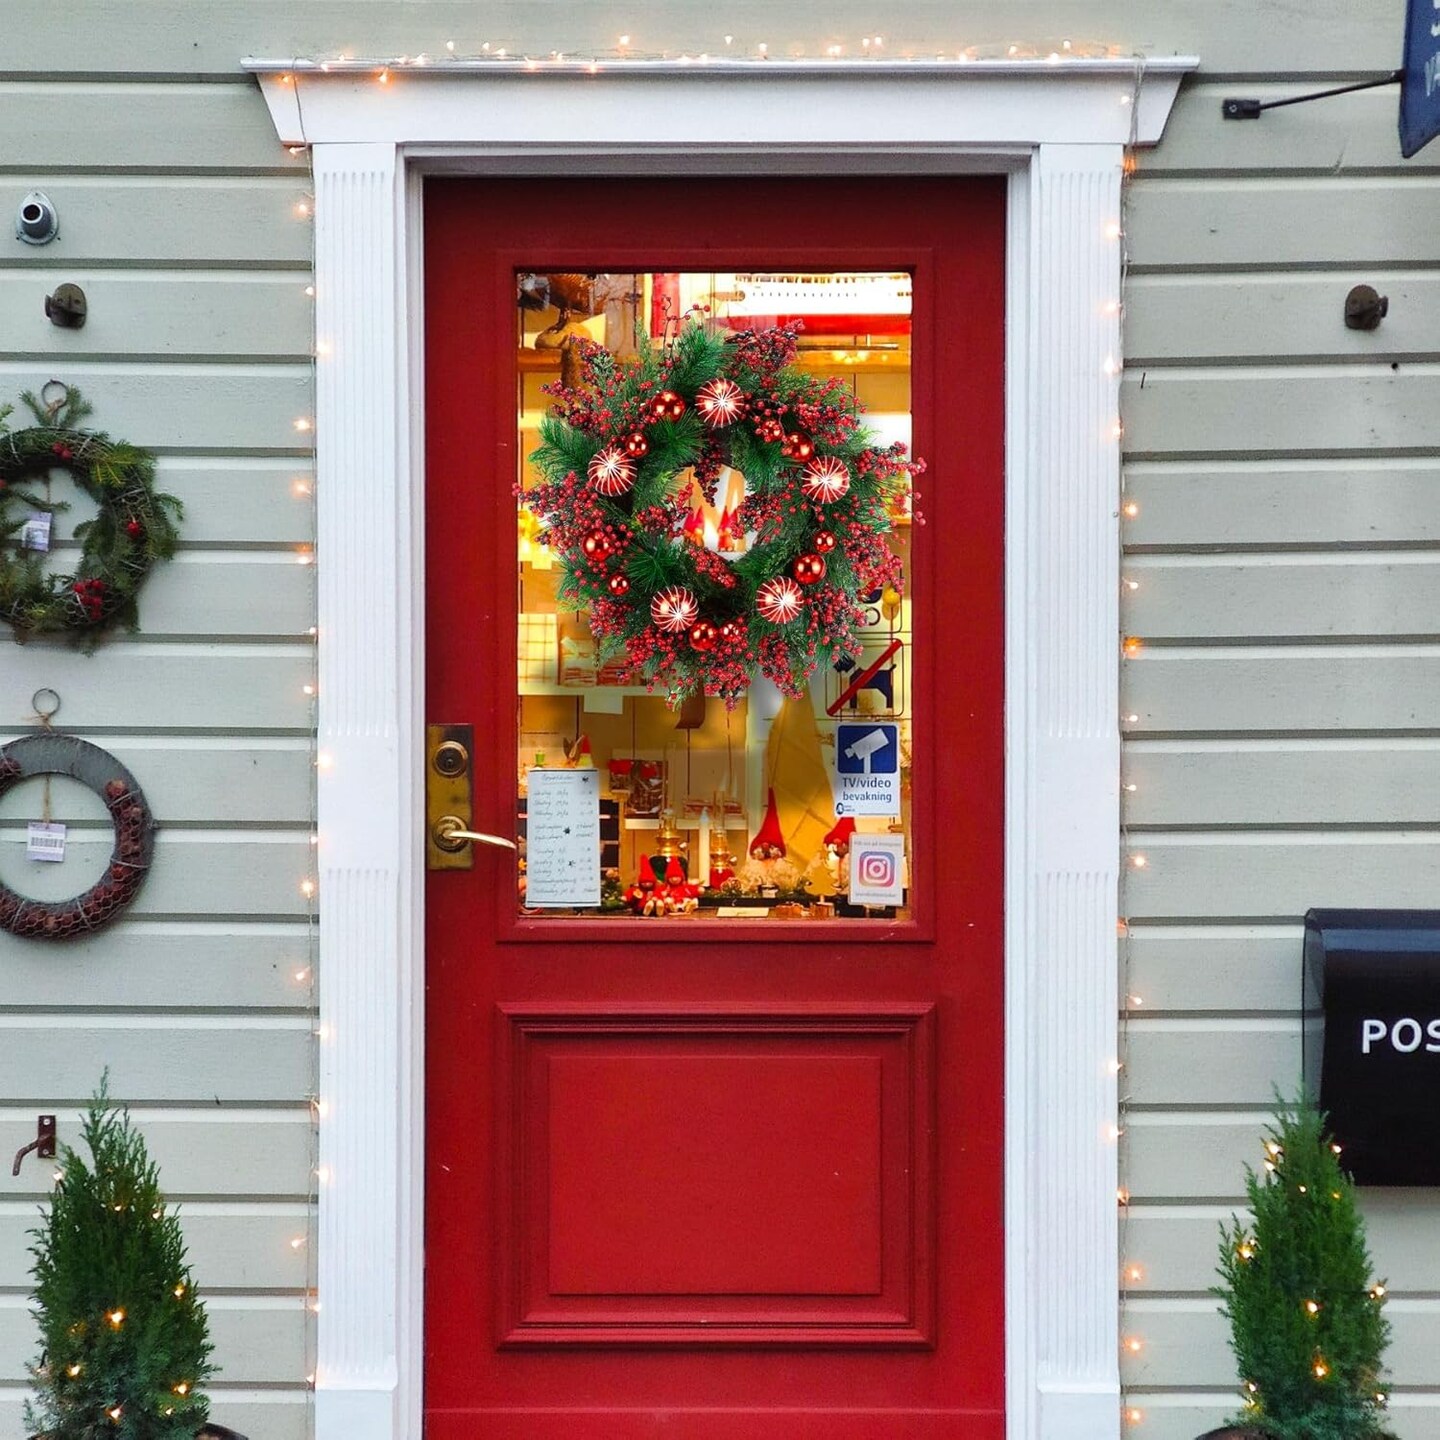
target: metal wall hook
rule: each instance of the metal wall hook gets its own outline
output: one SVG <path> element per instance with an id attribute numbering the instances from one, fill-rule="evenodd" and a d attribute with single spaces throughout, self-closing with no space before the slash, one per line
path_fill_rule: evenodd
<path id="1" fill-rule="evenodd" d="M 12 1177 L 19 1177 L 23 1158 L 33 1150 L 39 1159 L 53 1159 L 56 1154 L 56 1116 L 52 1114 L 40 1114 L 37 1119 L 37 1134 L 35 1139 L 16 1152 L 12 1168 Z"/>

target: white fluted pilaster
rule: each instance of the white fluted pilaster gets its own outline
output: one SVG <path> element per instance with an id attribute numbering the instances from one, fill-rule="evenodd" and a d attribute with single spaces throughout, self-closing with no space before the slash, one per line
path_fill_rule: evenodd
<path id="1" fill-rule="evenodd" d="M 406 559 L 409 546 L 409 499 L 398 494 L 399 457 L 408 436 L 397 381 L 406 353 L 396 314 L 398 174 L 394 144 L 330 144 L 315 151 L 317 527 L 319 621 L 320 1132 L 320 1210 L 318 1272 L 317 1435 L 355 1440 L 401 1440 L 402 1267 L 413 1264 L 402 1239 L 402 1195 L 409 1148 L 403 1143 L 410 1092 L 420 1079 L 402 1073 L 402 956 L 409 951 L 410 886 L 401 882 L 413 840 L 402 804 L 411 724 L 406 706 L 413 680 L 401 671 L 412 620 Z"/>
<path id="2" fill-rule="evenodd" d="M 1012 181 L 1010 287 L 1012 346 L 1022 346 L 1027 360 L 1011 364 L 1008 426 L 1007 677 L 1007 1232 L 1010 1357 L 1009 1429 L 1012 1440 L 1113 1440 L 1119 1426 L 1115 1084 L 1109 1063 L 1115 1049 L 1119 791 L 1118 690 L 1118 415 L 1121 146 L 1041 145 L 1027 174 Z"/>

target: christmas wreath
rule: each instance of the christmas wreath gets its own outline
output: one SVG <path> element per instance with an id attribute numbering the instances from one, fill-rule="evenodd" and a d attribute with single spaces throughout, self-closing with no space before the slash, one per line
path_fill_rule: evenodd
<path id="1" fill-rule="evenodd" d="M 67 901 L 47 902 L 28 899 L 0 883 L 0 929 L 25 938 L 69 939 L 103 927 L 131 903 L 144 881 L 153 857 L 153 819 L 145 798 L 133 775 L 105 750 L 72 736 L 51 733 L 21 737 L 0 748 L 0 797 L 29 776 L 64 775 L 83 783 L 101 798 L 111 818 L 115 839 L 110 859 L 99 880 L 84 893 Z"/>
<path id="2" fill-rule="evenodd" d="M 799 697 L 819 664 L 859 652 L 860 597 L 901 584 L 900 561 L 885 540 L 918 462 L 907 460 L 903 445 L 877 446 L 861 425 L 857 407 L 840 379 L 823 381 L 794 369 L 798 325 L 724 336 L 694 321 L 665 349 L 642 348 L 638 363 L 624 363 L 598 345 L 582 342 L 580 384 L 551 386 L 554 405 L 541 424 L 541 445 L 531 458 L 543 478 L 522 497 L 541 522 L 562 570 L 557 594 L 565 609 L 588 609 L 601 660 L 622 657 L 632 677 L 665 690 L 671 705 L 696 692 L 737 700 L 759 671 L 788 695 Z"/>
<path id="3" fill-rule="evenodd" d="M 38 422 L 33 427 L 8 432 L 4 424 L 13 407 L 0 407 L 0 615 L 22 639 L 34 634 L 66 633 L 88 647 L 111 625 L 138 628 L 137 592 L 156 561 L 173 554 L 182 507 L 175 497 L 154 490 L 154 459 L 150 453 L 102 434 L 74 428 L 91 411 L 76 389 L 55 384 L 64 396 L 47 407 L 28 392 L 21 397 Z M 81 552 L 73 573 L 56 573 L 44 563 L 49 547 L 49 518 L 69 507 L 50 500 L 36 489 L 56 469 L 68 471 L 78 488 L 97 503 L 97 515 L 74 528 Z M 29 543 L 39 520 L 43 544 Z"/>

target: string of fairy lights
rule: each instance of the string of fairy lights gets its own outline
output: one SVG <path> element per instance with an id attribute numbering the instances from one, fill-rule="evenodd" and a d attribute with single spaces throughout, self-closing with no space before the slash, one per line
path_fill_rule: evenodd
<path id="1" fill-rule="evenodd" d="M 1059 38 L 1045 43 L 995 42 L 937 49 L 872 34 L 810 43 L 791 39 L 773 46 L 767 39 L 715 34 L 713 48 L 677 49 L 648 45 L 643 38 L 623 32 L 609 45 L 539 52 L 487 39 L 474 42 L 448 38 L 434 50 L 388 57 L 357 57 L 345 51 L 303 65 L 324 72 L 351 70 L 373 73 L 378 83 L 389 84 L 392 74 L 447 62 L 535 71 L 566 68 L 598 73 L 608 63 L 623 62 L 631 67 L 644 62 L 701 66 L 756 62 L 867 61 L 878 64 L 940 63 L 961 65 L 1001 61 L 1043 61 L 1057 65 L 1067 60 L 1132 59 L 1127 47 L 1096 41 Z"/>
<path id="2" fill-rule="evenodd" d="M 1122 742 L 1122 791 L 1120 799 L 1122 865 L 1120 870 L 1117 934 L 1120 1003 L 1116 1058 L 1111 1062 L 1117 1083 L 1117 1113 L 1114 1131 L 1117 1144 L 1119 1295 L 1119 1333 L 1121 1349 L 1121 1416 L 1126 1427 L 1140 1425 L 1145 1412 L 1135 1402 L 1123 1364 L 1144 1350 L 1145 1339 L 1134 1329 L 1129 1301 L 1133 1291 L 1145 1281 L 1145 1268 L 1132 1253 L 1131 1196 L 1128 1177 L 1130 1147 L 1128 1139 L 1130 1018 L 1143 1001 L 1134 991 L 1131 970 L 1129 875 L 1132 869 L 1144 869 L 1147 857 L 1133 848 L 1130 828 L 1132 797 L 1138 788 L 1126 769 Z M 1123 324 L 1130 258 L 1127 238 L 1131 184 L 1136 166 L 1136 134 L 1144 63 L 1137 60 L 1130 100 L 1131 132 L 1124 153 L 1121 189 L 1119 320 Z M 1143 645 L 1139 637 L 1127 633 L 1125 602 L 1139 587 L 1139 581 L 1126 573 L 1125 521 L 1138 518 L 1139 506 L 1127 493 L 1122 452 L 1121 477 L 1120 574 L 1121 653 L 1126 659 L 1136 656 Z M 1121 710 L 1125 725 L 1137 724 L 1138 717 Z M 1117 436 L 1123 440 L 1123 410 L 1117 423 Z"/>
<path id="3" fill-rule="evenodd" d="M 308 852 L 300 892 L 304 902 L 305 954 L 293 973 L 306 1015 L 318 1017 L 319 910 L 318 879 L 318 778 L 324 762 L 319 747 L 318 627 L 312 623 L 308 631 L 309 666 L 299 695 L 305 706 L 305 721 L 310 747 L 308 768 Z M 317 1349 L 314 1317 L 320 1310 L 317 1285 L 319 1188 L 324 1181 L 319 1156 L 319 1125 L 324 1109 L 319 1080 L 319 1043 L 311 1046 L 307 1101 L 308 1110 L 307 1191 L 305 1198 L 305 1226 L 288 1241 L 290 1248 L 303 1258 L 303 1292 L 307 1323 L 305 1327 L 305 1369 L 309 1430 L 313 1432 Z M 309 616 L 318 616 L 315 489 L 316 473 L 315 422 L 311 415 L 300 415 L 293 422 L 297 440 L 303 441 L 308 470 L 295 475 L 291 485 L 292 496 L 307 510 L 301 529 L 307 538 L 296 547 L 296 562 L 308 569 L 312 580 L 306 596 Z M 312 395 L 317 378 L 314 370 L 330 353 L 330 343 L 316 333 L 313 278 L 301 286 L 308 307 L 308 331 L 312 361 Z M 296 219 L 309 224 L 313 216 L 313 175 L 307 147 L 290 146 L 291 157 L 306 156 L 307 191 L 293 206 Z M 316 1019 L 314 1032 L 317 1042 L 323 1039 L 323 1028 Z M 310 274 L 315 274 L 312 227 Z"/>

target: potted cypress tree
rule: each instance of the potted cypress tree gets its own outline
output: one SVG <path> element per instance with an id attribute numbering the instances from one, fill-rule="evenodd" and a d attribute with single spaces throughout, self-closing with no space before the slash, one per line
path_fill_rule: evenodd
<path id="1" fill-rule="evenodd" d="M 1368 1440 L 1385 1435 L 1386 1382 L 1381 1365 L 1390 1327 L 1383 1313 L 1386 1286 L 1374 1280 L 1352 1181 L 1340 1166 L 1340 1149 L 1326 1131 L 1324 1116 L 1305 1099 L 1280 1105 L 1264 1140 L 1265 1161 L 1259 1173 L 1247 1166 L 1246 1190 L 1251 1216 L 1222 1227 L 1218 1270 L 1223 1283 L 1214 1291 L 1229 1322 L 1243 1395 L 1243 1412 L 1215 1436 L 1239 1433 L 1265 1440 Z"/>
<path id="2" fill-rule="evenodd" d="M 143 1140 L 126 1111 L 110 1103 L 105 1080 L 89 1107 L 82 1133 L 92 1164 L 68 1147 L 62 1147 L 59 1182 L 32 1238 L 33 1310 L 41 1332 L 41 1355 L 31 1369 L 34 1398 L 26 1404 L 26 1423 L 49 1440 L 241 1440 L 233 1431 L 209 1424 L 204 1384 L 215 1372 L 206 1316 L 189 1269 L 178 1215 L 167 1208 Z"/>

